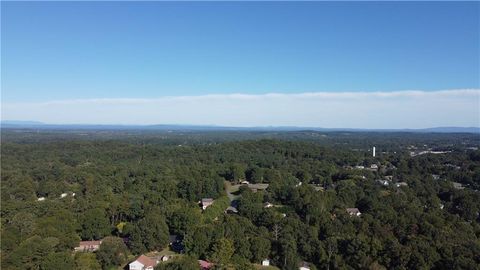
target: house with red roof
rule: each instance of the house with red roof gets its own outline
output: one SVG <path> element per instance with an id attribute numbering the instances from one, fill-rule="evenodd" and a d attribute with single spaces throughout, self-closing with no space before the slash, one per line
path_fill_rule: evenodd
<path id="1" fill-rule="evenodd" d="M 203 270 L 207 270 L 213 268 L 214 264 L 210 262 L 202 260 L 198 260 L 200 267 Z"/>

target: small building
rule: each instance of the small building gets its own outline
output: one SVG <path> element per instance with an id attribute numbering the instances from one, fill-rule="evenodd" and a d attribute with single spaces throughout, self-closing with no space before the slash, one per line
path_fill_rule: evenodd
<path id="1" fill-rule="evenodd" d="M 129 270 L 153 270 L 156 265 L 158 264 L 158 261 L 155 260 L 148 257 L 144 255 L 140 255 L 136 260 L 129 264 Z"/>
<path id="2" fill-rule="evenodd" d="M 164 262 L 168 261 L 171 257 L 172 256 L 166 255 L 165 255 L 161 257 L 161 261 Z"/>
<path id="3" fill-rule="evenodd" d="M 198 260 L 200 267 L 200 269 L 205 270 L 207 270 L 213 268 L 214 264 L 207 261 L 202 260 Z"/>
<path id="4" fill-rule="evenodd" d="M 178 253 L 182 253 L 184 248 L 183 244 L 182 243 L 182 238 L 178 235 L 169 235 L 169 245 L 171 249 L 172 250 Z"/>
<path id="5" fill-rule="evenodd" d="M 389 186 L 390 182 L 387 180 L 383 179 L 379 179 L 375 181 L 384 186 Z"/>
<path id="6" fill-rule="evenodd" d="M 248 184 L 248 187 L 253 191 L 251 192 L 263 191 L 267 189 L 269 185 L 270 184 Z"/>
<path id="7" fill-rule="evenodd" d="M 464 188 L 463 184 L 456 182 L 452 182 L 454 188 L 460 190 L 464 189 L 465 187 Z"/>
<path id="8" fill-rule="evenodd" d="M 365 167 L 361 165 L 358 165 L 354 167 L 357 169 L 364 169 Z"/>
<path id="9" fill-rule="evenodd" d="M 213 204 L 214 200 L 211 198 L 203 198 L 201 201 L 202 206 L 202 210 L 204 210 L 209 206 Z"/>
<path id="10" fill-rule="evenodd" d="M 299 270 L 310 270 L 311 268 L 310 269 L 310 264 L 307 262 L 304 261 L 300 263 Z"/>
<path id="11" fill-rule="evenodd" d="M 225 211 L 225 213 L 234 213 L 234 214 L 238 213 L 238 212 L 237 208 L 233 207 L 234 206 L 229 206 Z"/>
<path id="12" fill-rule="evenodd" d="M 261 264 L 263 266 L 270 266 L 270 260 L 268 259 L 264 259 Z"/>
<path id="13" fill-rule="evenodd" d="M 36 200 L 39 201 L 44 201 L 45 199 L 45 197 L 40 197 Z"/>
<path id="14" fill-rule="evenodd" d="M 264 203 L 264 208 L 269 208 L 273 207 L 273 204 L 269 203 L 271 202 L 268 202 Z"/>
<path id="15" fill-rule="evenodd" d="M 243 180 L 245 181 L 241 181 L 241 184 L 244 185 L 249 185 L 250 184 L 249 181 Z"/>
<path id="16" fill-rule="evenodd" d="M 399 182 L 394 185 L 397 187 L 408 187 L 408 184 L 405 182 Z"/>
<path id="17" fill-rule="evenodd" d="M 379 168 L 377 164 L 373 164 L 370 166 L 370 170 L 376 171 L 377 169 L 378 171 L 378 167 Z"/>
<path id="18" fill-rule="evenodd" d="M 355 216 L 359 217 L 361 214 L 361 213 L 358 208 L 346 208 L 347 213 L 351 216 Z"/>
<path id="19" fill-rule="evenodd" d="M 69 194 L 65 193 L 62 193 L 60 196 L 60 198 L 64 198 Z"/>
<path id="20" fill-rule="evenodd" d="M 74 248 L 74 251 L 79 252 L 91 252 L 96 251 L 99 249 L 102 242 L 102 240 L 98 240 L 96 241 L 80 241 L 78 246 Z"/>
<path id="21" fill-rule="evenodd" d="M 176 243 L 180 241 L 180 237 L 177 235 L 169 235 L 169 244 L 172 245 L 175 243 Z"/>

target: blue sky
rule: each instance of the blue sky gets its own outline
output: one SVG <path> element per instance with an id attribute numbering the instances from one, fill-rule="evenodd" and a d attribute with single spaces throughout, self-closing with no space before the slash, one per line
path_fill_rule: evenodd
<path id="1" fill-rule="evenodd" d="M 478 103 L 480 83 L 480 31 L 479 2 L 397 2 L 393 3 L 363 2 L 195 2 L 40 2 L 2 2 L 2 118 L 66 122 L 93 122 L 96 118 L 87 111 L 79 111 L 76 116 L 64 112 L 65 118 L 59 119 L 46 116 L 42 119 L 34 119 L 40 113 L 18 114 L 19 104 L 43 104 L 53 101 L 90 100 L 90 109 L 97 99 L 117 100 L 160 99 L 166 97 L 221 95 L 227 99 L 236 94 L 264 96 L 269 93 L 279 93 L 293 96 L 305 93 L 351 93 L 394 92 L 406 90 L 430 91 L 464 89 L 474 89 L 469 105 L 469 110 L 460 115 L 452 107 L 453 118 L 445 122 L 425 121 L 411 126 L 447 124 L 456 125 L 479 125 Z M 170 123 L 251 125 L 264 124 L 278 125 L 286 123 L 272 115 L 262 122 L 246 121 L 240 115 L 221 120 L 189 118 L 188 113 L 184 119 L 161 119 Z M 301 112 L 287 123 L 336 124 L 321 121 L 306 112 Z M 100 122 L 127 123 L 124 116 L 119 115 Z M 159 108 L 154 114 L 172 113 Z M 354 106 L 354 102 L 344 102 L 344 107 Z M 408 102 L 391 106 L 409 106 Z M 397 125 L 393 118 L 393 127 L 410 127 Z M 335 118 L 334 114 L 324 117 Z M 434 100 L 430 95 L 428 102 Z"/>

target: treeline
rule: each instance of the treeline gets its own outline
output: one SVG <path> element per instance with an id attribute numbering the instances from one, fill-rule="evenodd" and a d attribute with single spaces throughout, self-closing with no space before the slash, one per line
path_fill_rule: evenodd
<path id="1" fill-rule="evenodd" d="M 2 269 L 108 269 L 124 265 L 134 255 L 165 248 L 168 244 L 170 234 L 179 235 L 183 243 L 184 255 L 170 263 L 158 265 L 158 269 L 195 269 L 197 259 L 210 260 L 219 268 L 252 269 L 252 264 L 267 258 L 280 269 L 295 269 L 301 261 L 309 262 L 313 269 L 477 269 L 480 262 L 479 220 L 480 202 L 480 150 L 466 150 L 457 144 L 455 135 L 450 140 L 442 139 L 452 152 L 447 154 L 410 157 L 407 151 L 385 153 L 373 158 L 370 153 L 355 146 L 296 141 L 267 140 L 227 142 L 216 144 L 170 145 L 161 143 L 121 140 L 83 140 L 2 142 L 1 187 L 1 249 Z M 227 214 L 223 212 L 230 203 L 224 189 L 225 180 L 235 185 L 245 180 L 254 183 L 268 183 L 268 190 L 255 192 L 243 187 L 238 191 L 237 214 Z M 72 253 L 79 240 L 93 240 L 104 239 L 99 251 L 92 253 Z M 197 203 L 203 198 L 213 198 L 217 201 L 203 213 Z M 359 217 L 350 217 L 344 209 L 357 207 L 363 214 Z M 380 186 L 376 180 L 392 176 L 392 185 Z M 372 164 L 380 165 L 378 170 L 353 169 L 357 165 L 368 167 Z M 462 183 L 466 189 L 454 189 L 452 181 Z M 383 145 L 398 148 L 397 144 L 384 140 Z M 406 182 L 408 187 L 395 187 L 396 182 Z M 402 144 L 409 145 L 408 138 L 401 137 Z M 431 144 L 426 135 L 422 143 Z M 264 207 L 268 201 L 274 207 Z"/>

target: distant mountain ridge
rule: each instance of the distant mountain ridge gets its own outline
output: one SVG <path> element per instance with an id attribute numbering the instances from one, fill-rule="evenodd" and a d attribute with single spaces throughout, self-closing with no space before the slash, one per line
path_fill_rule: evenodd
<path id="1" fill-rule="evenodd" d="M 480 133 L 480 127 L 437 127 L 417 129 L 372 129 L 350 128 L 334 128 L 312 127 L 282 126 L 268 126 L 246 127 L 221 126 L 207 125 L 182 125 L 168 124 L 146 125 L 114 125 L 86 124 L 49 124 L 36 121 L 25 121 L 3 120 L 0 123 L 1 128 L 14 129 L 51 129 L 66 130 L 70 129 L 93 130 L 160 130 L 169 131 L 167 130 L 183 131 L 326 131 L 324 132 L 335 131 L 362 132 L 403 132 L 426 133 Z"/>

